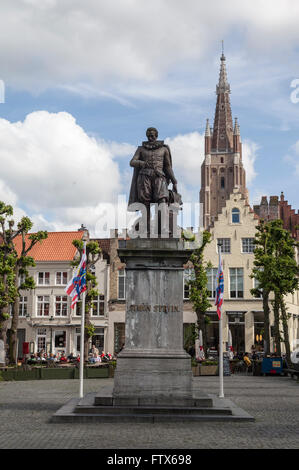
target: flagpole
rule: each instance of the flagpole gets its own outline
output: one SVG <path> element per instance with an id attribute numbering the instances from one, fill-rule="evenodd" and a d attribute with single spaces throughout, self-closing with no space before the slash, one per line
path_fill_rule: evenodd
<path id="1" fill-rule="evenodd" d="M 80 346 L 80 366 L 79 377 L 80 381 L 79 398 L 83 398 L 83 391 L 84 369 L 84 346 L 85 318 L 85 305 L 86 291 L 84 290 L 82 294 L 81 316 L 81 325 Z M 84 252 L 86 256 L 86 241 L 84 241 L 83 250 L 83 254 Z"/>
<path id="2" fill-rule="evenodd" d="M 222 316 L 223 318 L 222 311 L 219 320 L 219 398 L 224 398 L 223 379 L 223 341 Z M 218 244 L 219 260 L 219 267 L 221 264 L 221 244 Z"/>
<path id="3" fill-rule="evenodd" d="M 79 397 L 83 399 L 83 385 L 84 365 L 84 336 L 85 316 L 85 298 L 86 292 L 85 290 L 82 294 L 81 318 L 81 326 L 80 347 L 80 373 L 79 371 L 80 384 Z"/>

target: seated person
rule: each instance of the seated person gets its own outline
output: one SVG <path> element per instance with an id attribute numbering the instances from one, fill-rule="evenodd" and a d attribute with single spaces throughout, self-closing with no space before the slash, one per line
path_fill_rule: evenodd
<path id="1" fill-rule="evenodd" d="M 243 357 L 243 360 L 248 368 L 249 367 L 250 367 L 252 363 L 251 362 L 251 361 L 248 356 L 248 354 L 246 351 Z"/>
<path id="2" fill-rule="evenodd" d="M 88 359 L 88 362 L 91 363 L 95 363 L 96 361 L 95 357 L 93 356 L 95 355 L 90 355 Z"/>
<path id="3" fill-rule="evenodd" d="M 63 351 L 60 358 L 60 362 L 64 363 L 68 362 L 67 359 L 67 357 L 66 357 L 64 352 Z"/>

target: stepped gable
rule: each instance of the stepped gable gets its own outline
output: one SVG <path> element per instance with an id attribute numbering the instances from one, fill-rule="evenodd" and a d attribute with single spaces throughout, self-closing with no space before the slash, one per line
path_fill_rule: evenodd
<path id="1" fill-rule="evenodd" d="M 284 193 L 282 191 L 280 197 L 276 196 L 269 196 L 269 203 L 267 196 L 262 196 L 260 205 L 254 205 L 253 208 L 255 213 L 258 217 L 267 221 L 275 220 L 280 219 L 283 221 L 283 228 L 290 231 L 293 238 L 299 241 L 299 232 L 298 228 L 299 222 L 299 211 L 296 212 L 284 197 Z"/>

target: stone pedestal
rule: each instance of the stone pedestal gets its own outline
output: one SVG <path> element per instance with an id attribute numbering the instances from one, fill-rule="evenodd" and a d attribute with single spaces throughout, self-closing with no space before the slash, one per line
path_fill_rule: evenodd
<path id="1" fill-rule="evenodd" d="M 119 256 L 122 262 L 126 263 L 126 332 L 125 347 L 118 356 L 114 380 L 113 398 L 115 404 L 146 404 L 151 405 L 174 404 L 186 406 L 192 402 L 192 377 L 190 357 L 183 348 L 183 266 L 187 261 L 191 253 L 184 248 L 183 242 L 177 239 L 131 239 L 120 243 Z"/>
<path id="2" fill-rule="evenodd" d="M 71 399 L 52 416 L 52 422 L 140 422 L 144 423 L 198 421 L 253 421 L 252 417 L 234 405 L 228 400 L 214 398 L 210 395 L 202 393 L 199 389 L 192 391 L 191 357 L 183 350 L 183 266 L 192 252 L 184 248 L 184 243 L 176 239 L 133 239 L 120 242 L 119 255 L 122 261 L 126 263 L 126 340 L 125 347 L 118 356 L 113 385 L 108 378 L 108 383 L 100 388 L 99 392 L 85 395 L 82 399 Z"/>

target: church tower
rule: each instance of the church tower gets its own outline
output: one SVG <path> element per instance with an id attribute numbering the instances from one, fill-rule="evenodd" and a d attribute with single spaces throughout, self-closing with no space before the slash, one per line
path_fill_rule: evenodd
<path id="1" fill-rule="evenodd" d="M 240 128 L 236 117 L 234 125 L 233 124 L 230 101 L 230 86 L 227 79 L 226 66 L 226 60 L 222 51 L 219 80 L 216 90 L 217 100 L 216 105 L 214 123 L 214 128 L 210 127 L 209 120 L 207 119 L 205 134 L 205 155 L 201 170 L 201 180 L 200 201 L 203 205 L 203 218 L 204 228 L 207 229 L 221 211 L 234 189 L 238 189 L 245 199 L 248 200 L 248 193 L 246 188 L 245 173 L 242 161 L 242 146 L 240 134 Z"/>

